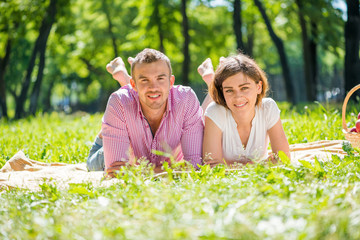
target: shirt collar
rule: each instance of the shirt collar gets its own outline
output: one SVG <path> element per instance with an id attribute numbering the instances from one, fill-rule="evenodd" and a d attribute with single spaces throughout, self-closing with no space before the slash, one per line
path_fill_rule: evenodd
<path id="1" fill-rule="evenodd" d="M 166 113 L 170 112 L 172 108 L 173 94 L 173 87 L 171 87 L 171 89 L 169 91 L 168 100 L 167 104 Z"/>

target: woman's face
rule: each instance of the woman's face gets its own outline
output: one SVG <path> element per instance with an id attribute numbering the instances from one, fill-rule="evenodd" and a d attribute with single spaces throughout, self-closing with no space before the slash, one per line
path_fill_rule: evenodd
<path id="1" fill-rule="evenodd" d="M 257 83 L 256 84 L 254 80 L 240 72 L 226 79 L 222 84 L 223 92 L 226 103 L 229 109 L 234 113 L 248 111 L 253 111 L 255 108 L 257 97 L 262 91 L 262 82 Z"/>

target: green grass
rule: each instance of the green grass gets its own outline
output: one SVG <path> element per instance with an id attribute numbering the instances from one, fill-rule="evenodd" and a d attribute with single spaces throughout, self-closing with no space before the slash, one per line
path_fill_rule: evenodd
<path id="1" fill-rule="evenodd" d="M 68 190 L 61 190 L 54 185 L 43 184 L 38 192 L 18 189 L 0 192 L 0 239 L 208 239 L 360 239 L 360 159 L 357 155 L 357 151 L 347 146 L 348 156 L 343 158 L 335 157 L 329 162 L 304 163 L 298 167 L 286 164 L 248 166 L 226 175 L 224 167 L 220 166 L 213 169 L 202 167 L 201 171 L 169 178 L 154 179 L 142 166 L 124 171 L 122 182 L 106 188 L 96 188 L 89 184 L 72 184 Z M 52 114 L 9 123 L 1 122 L 0 129 L 0 166 L 21 148 L 30 158 L 47 162 L 61 161 L 71 163 L 84 162 L 91 144 L 100 127 L 101 115 L 83 115 L 71 116 Z M 341 129 L 341 112 L 334 107 L 318 105 L 290 107 L 286 104 L 279 104 L 284 127 L 290 143 L 307 142 L 326 139 L 344 139 Z M 355 106 L 350 106 L 348 112 L 347 121 L 352 125 L 355 121 L 352 112 L 357 115 Z"/>
<path id="2" fill-rule="evenodd" d="M 53 114 L 34 117 L 8 123 L 1 122 L 0 133 L 1 137 L 0 142 L 0 161 L 10 159 L 17 151 L 22 150 L 29 158 L 45 162 L 57 162 L 76 163 L 85 161 L 92 143 L 101 127 L 101 114 L 92 115 L 86 114 L 65 115 L 53 113 Z"/>

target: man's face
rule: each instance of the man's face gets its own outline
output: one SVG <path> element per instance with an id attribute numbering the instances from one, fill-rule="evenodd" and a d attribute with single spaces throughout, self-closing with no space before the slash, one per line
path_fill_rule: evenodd
<path id="1" fill-rule="evenodd" d="M 173 75 L 170 75 L 170 71 L 168 66 L 165 61 L 160 60 L 152 63 L 139 63 L 135 65 L 132 78 L 130 82 L 134 90 L 138 92 L 140 103 L 144 114 L 153 112 L 161 110 L 165 111 L 169 93 L 169 91 L 174 84 L 175 78 Z"/>

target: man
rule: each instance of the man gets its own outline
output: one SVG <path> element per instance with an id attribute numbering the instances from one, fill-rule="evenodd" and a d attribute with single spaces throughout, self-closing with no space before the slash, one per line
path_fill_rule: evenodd
<path id="1" fill-rule="evenodd" d="M 181 147 L 177 159 L 183 158 L 191 163 L 195 167 L 201 163 L 203 132 L 202 110 L 195 94 L 190 87 L 174 86 L 175 78 L 172 74 L 170 60 L 161 52 L 151 49 L 145 49 L 136 56 L 131 65 L 131 73 L 130 84 L 124 86 L 110 96 L 103 119 L 101 134 L 103 138 L 103 147 L 106 172 L 111 175 L 122 166 L 129 162 L 131 151 L 136 159 L 144 157 L 158 168 L 169 158 L 155 154 L 152 150 L 156 150 L 169 153 L 171 149 L 173 154 L 177 148 Z M 126 70 L 121 73 L 125 76 Z M 110 72 L 112 67 L 108 66 Z"/>

